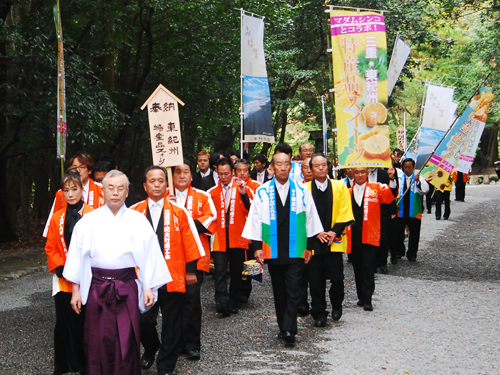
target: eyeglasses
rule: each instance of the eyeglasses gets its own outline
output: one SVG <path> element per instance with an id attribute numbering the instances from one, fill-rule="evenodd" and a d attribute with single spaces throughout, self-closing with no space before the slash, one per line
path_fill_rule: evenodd
<path id="1" fill-rule="evenodd" d="M 122 186 L 120 186 L 116 187 L 111 185 L 106 187 L 106 190 L 112 193 L 116 191 L 118 191 L 120 193 L 124 192 L 126 189 L 126 187 Z"/>
<path id="2" fill-rule="evenodd" d="M 79 171 L 82 171 L 88 168 L 87 167 L 86 165 L 80 165 L 79 166 L 75 166 L 73 167 Z"/>

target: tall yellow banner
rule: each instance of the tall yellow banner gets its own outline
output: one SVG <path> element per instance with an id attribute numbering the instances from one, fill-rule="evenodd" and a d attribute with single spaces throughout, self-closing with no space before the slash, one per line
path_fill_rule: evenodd
<path id="1" fill-rule="evenodd" d="M 387 102 L 388 98 L 387 81 L 387 47 L 384 16 L 375 12 L 358 12 L 335 10 L 330 13 L 333 56 L 333 65 L 335 96 L 335 109 L 338 132 L 338 158 L 340 167 L 387 167 L 391 166 L 389 128 L 387 121 Z"/>

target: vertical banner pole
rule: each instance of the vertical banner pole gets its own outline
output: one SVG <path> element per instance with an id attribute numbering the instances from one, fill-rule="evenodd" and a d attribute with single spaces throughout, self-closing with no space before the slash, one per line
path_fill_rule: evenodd
<path id="1" fill-rule="evenodd" d="M 404 139 L 404 151 L 406 154 L 407 146 L 407 138 L 406 121 L 406 108 L 404 107 Z"/>
<path id="2" fill-rule="evenodd" d="M 57 83 L 57 157 L 61 159 L 61 166 L 62 176 L 64 173 L 64 162 L 66 147 L 66 119 L 65 86 L 64 63 L 63 38 L 62 33 L 62 26 L 60 13 L 59 0 L 57 0 L 53 7 L 53 12 L 57 36 L 58 52 Z"/>
<path id="3" fill-rule="evenodd" d="M 324 95 L 321 96 L 322 106 L 323 128 L 323 152 L 326 158 L 327 157 L 328 157 L 327 151 L 328 149 L 328 140 L 327 133 L 328 129 L 327 128 L 327 124 L 325 112 Z"/>
<path id="4" fill-rule="evenodd" d="M 240 135 L 240 157 L 243 158 L 243 154 L 244 134 L 244 113 L 243 92 L 243 73 L 241 63 L 240 64 Z M 243 23 L 243 17 L 244 11 L 242 7 L 240 10 L 240 30 L 242 29 Z M 240 55 L 240 59 L 242 58 Z"/>

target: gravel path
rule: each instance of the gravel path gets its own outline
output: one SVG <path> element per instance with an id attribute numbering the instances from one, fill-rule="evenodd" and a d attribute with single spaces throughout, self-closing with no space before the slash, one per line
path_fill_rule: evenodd
<path id="1" fill-rule="evenodd" d="M 498 186 L 467 186 L 466 203 L 452 202 L 452 213 L 449 221 L 435 221 L 434 215 L 424 215 L 420 249 L 416 263 L 409 263 L 404 259 L 395 266 L 389 266 L 389 275 L 377 275 L 373 313 L 357 308 L 351 265 L 346 264 L 346 294 L 343 318 L 336 325 L 329 319 L 327 328 L 314 328 L 309 317 L 299 319 L 298 343 L 294 349 L 284 348 L 277 338 L 277 330 L 269 274 L 265 275 L 264 284 L 255 283 L 249 306 L 229 318 L 222 319 L 215 314 L 212 277 L 207 277 L 203 286 L 204 325 L 202 335 L 202 360 L 195 363 L 180 357 L 176 374 L 499 374 L 499 276 L 500 238 L 498 234 L 500 191 Z M 50 291 L 50 277 L 43 272 L 34 275 L 0 282 L 0 374 L 51 374 L 54 309 Z M 144 375 L 157 373 L 153 368 Z"/>

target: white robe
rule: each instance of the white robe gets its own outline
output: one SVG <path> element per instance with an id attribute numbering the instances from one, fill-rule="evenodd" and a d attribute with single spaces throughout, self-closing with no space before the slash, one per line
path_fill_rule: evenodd
<path id="1" fill-rule="evenodd" d="M 123 205 L 115 217 L 107 205 L 106 205 L 87 214 L 76 224 L 74 228 L 63 275 L 67 280 L 80 285 L 82 304 L 86 304 L 92 278 L 91 266 L 106 269 L 119 269 L 133 267 L 138 267 L 138 273 L 139 307 L 142 313 L 146 310 L 143 299 L 144 290 L 152 288 L 157 299 L 157 289 L 172 280 L 171 276 L 159 246 L 157 236 L 145 216 L 138 212 L 128 209 Z"/>

